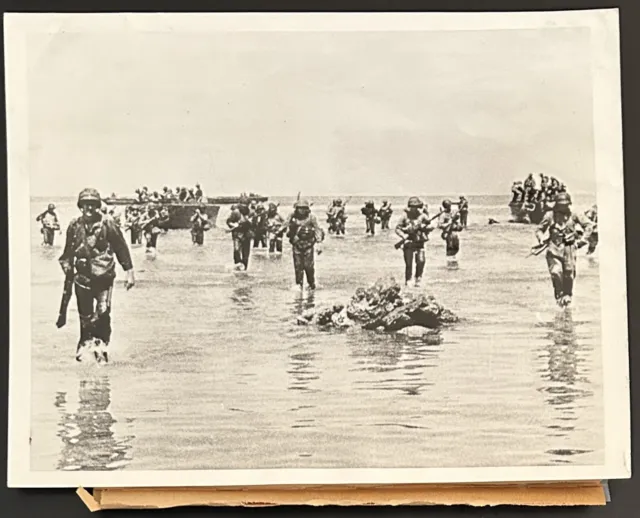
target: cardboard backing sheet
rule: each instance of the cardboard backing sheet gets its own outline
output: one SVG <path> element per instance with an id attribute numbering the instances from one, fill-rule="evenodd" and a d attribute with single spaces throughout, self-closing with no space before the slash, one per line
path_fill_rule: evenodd
<path id="1" fill-rule="evenodd" d="M 351 506 L 446 505 L 491 506 L 502 505 L 535 506 L 601 506 L 607 504 L 605 489 L 600 481 L 589 482 L 534 484 L 509 484 L 447 485 L 429 484 L 370 486 L 291 486 L 219 488 L 95 488 L 92 493 L 83 488 L 78 488 L 77 493 L 91 512 L 109 509 L 154 509 L 189 506 L 232 506 L 261 507 L 291 505 L 323 506 L 328 505 Z"/>

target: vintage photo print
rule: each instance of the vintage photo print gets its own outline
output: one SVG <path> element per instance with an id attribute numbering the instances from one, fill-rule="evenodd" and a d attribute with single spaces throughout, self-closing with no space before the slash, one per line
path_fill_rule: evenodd
<path id="1" fill-rule="evenodd" d="M 363 484 L 595 480 L 630 477 L 627 313 L 618 10 L 525 13 L 281 14 L 5 14 L 10 270 L 10 405 L 8 478 L 10 487 L 225 486 L 292 484 Z"/>

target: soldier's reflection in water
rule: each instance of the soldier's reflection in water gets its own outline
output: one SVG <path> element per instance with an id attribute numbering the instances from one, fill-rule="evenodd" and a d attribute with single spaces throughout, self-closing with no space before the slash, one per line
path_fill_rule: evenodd
<path id="1" fill-rule="evenodd" d="M 401 333 L 366 333 L 350 335 L 348 339 L 350 354 L 354 361 L 353 371 L 362 371 L 369 374 L 366 378 L 356 381 L 355 390 L 385 390 L 399 391 L 407 395 L 415 396 L 420 394 L 428 387 L 432 385 L 427 371 L 437 365 L 442 337 L 438 331 L 426 331 L 422 336 L 408 336 Z"/>
<path id="2" fill-rule="evenodd" d="M 551 422 L 547 426 L 549 431 L 548 436 L 558 438 L 558 448 L 546 451 L 551 455 L 551 463 L 569 464 L 569 457 L 591 451 L 567 446 L 576 444 L 571 440 L 576 430 L 577 414 L 577 402 L 582 398 L 592 396 L 593 392 L 582 387 L 590 383 L 587 377 L 588 371 L 584 365 L 583 355 L 589 354 L 592 348 L 585 345 L 581 347 L 575 330 L 579 323 L 573 321 L 571 310 L 566 310 L 555 316 L 552 328 L 547 336 L 547 342 L 538 352 L 539 358 L 544 361 L 544 366 L 541 370 L 543 385 L 539 390 L 545 394 L 546 402 L 552 407 Z"/>
<path id="3" fill-rule="evenodd" d="M 246 311 L 253 311 L 255 308 L 255 304 L 253 298 L 253 293 L 251 285 L 242 283 L 244 284 L 238 284 L 233 290 L 231 296 L 231 300 L 238 306 L 242 309 Z"/>
<path id="4" fill-rule="evenodd" d="M 117 422 L 109 411 L 111 400 L 111 389 L 109 379 L 104 376 L 79 381 L 78 402 L 75 411 L 69 408 L 68 398 L 65 392 L 57 393 L 55 403 L 60 415 L 58 435 L 63 443 L 57 470 L 79 470 L 96 471 L 115 470 L 124 468 L 131 460 L 130 454 L 132 437 L 117 438 L 114 432 L 114 426 Z"/>

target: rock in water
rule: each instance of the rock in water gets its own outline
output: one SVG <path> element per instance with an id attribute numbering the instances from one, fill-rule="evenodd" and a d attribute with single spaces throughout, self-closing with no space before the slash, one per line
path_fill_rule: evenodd
<path id="1" fill-rule="evenodd" d="M 457 322 L 459 318 L 450 311 L 438 304 L 434 297 L 421 294 L 402 293 L 402 287 L 393 279 L 379 280 L 372 286 L 367 289 L 359 288 L 346 306 L 339 304 L 307 311 L 298 318 L 298 323 L 302 325 L 314 324 L 323 328 L 343 328 L 357 326 L 369 330 L 397 331 L 409 327 L 416 326 L 432 329 Z"/>

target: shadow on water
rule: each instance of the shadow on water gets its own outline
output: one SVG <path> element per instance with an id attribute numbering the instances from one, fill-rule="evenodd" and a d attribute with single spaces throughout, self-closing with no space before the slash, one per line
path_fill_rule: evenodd
<path id="1" fill-rule="evenodd" d="M 410 336 L 400 333 L 363 332 L 348 335 L 347 340 L 354 366 L 350 371 L 366 373 L 366 379 L 354 380 L 355 390 L 397 391 L 413 396 L 420 395 L 427 387 L 432 386 L 433 382 L 429 380 L 427 370 L 437 366 L 441 340 L 440 332 L 434 331 L 427 331 L 419 336 Z"/>
<path id="2" fill-rule="evenodd" d="M 552 408 L 551 421 L 546 427 L 549 431 L 548 436 L 557 438 L 560 442 L 573 436 L 576 432 L 577 412 L 577 403 L 580 399 L 593 396 L 593 392 L 580 387 L 589 384 L 588 371 L 581 356 L 590 352 L 592 348 L 581 345 L 576 330 L 580 323 L 574 322 L 571 309 L 557 313 L 546 337 L 546 343 L 537 350 L 538 359 L 545 364 L 540 370 L 542 385 L 538 390 L 545 394 L 546 402 Z M 570 457 L 591 452 L 594 450 L 558 448 L 545 451 L 551 456 L 551 464 L 571 464 Z"/>
<path id="3" fill-rule="evenodd" d="M 231 294 L 231 301 L 235 304 L 241 309 L 246 311 L 250 311 L 255 310 L 255 302 L 254 302 L 252 285 L 248 283 L 239 283 L 233 290 Z"/>
<path id="4" fill-rule="evenodd" d="M 131 442 L 133 435 L 117 439 L 113 427 L 117 422 L 109 411 L 111 400 L 111 387 L 107 375 L 90 379 L 80 380 L 77 407 L 71 410 L 66 391 L 56 393 L 54 405 L 58 410 L 60 418 L 57 436 L 62 440 L 62 447 L 57 470 L 68 470 L 104 471 L 122 469 L 130 463 Z"/>

